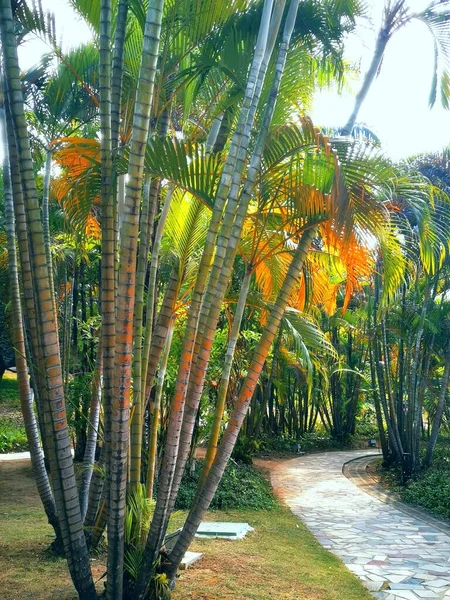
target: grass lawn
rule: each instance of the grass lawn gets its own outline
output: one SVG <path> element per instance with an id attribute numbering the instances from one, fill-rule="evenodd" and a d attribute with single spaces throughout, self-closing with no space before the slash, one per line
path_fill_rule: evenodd
<path id="1" fill-rule="evenodd" d="M 181 576 L 173 596 L 174 600 L 266 600 L 369 600 L 371 596 L 341 562 L 321 547 L 303 525 L 285 507 L 268 511 L 246 511 L 210 512 L 209 519 L 247 521 L 256 529 L 243 541 L 197 540 L 191 548 L 205 553 L 204 558 Z M 71 600 L 76 598 L 68 576 L 65 561 L 48 556 L 45 551 L 51 540 L 51 532 L 39 503 L 29 464 L 25 462 L 0 463 L 0 597 L 10 600 Z M 100 579 L 104 572 L 103 557 L 99 557 L 92 562 L 95 580 Z M 98 584 L 99 592 L 103 586 L 101 580 Z"/>
<path id="2" fill-rule="evenodd" d="M 17 384 L 17 375 L 10 371 L 5 371 L 1 382 L 0 383 L 0 408 L 5 410 L 7 409 L 14 413 L 20 412 L 20 403 Z"/>

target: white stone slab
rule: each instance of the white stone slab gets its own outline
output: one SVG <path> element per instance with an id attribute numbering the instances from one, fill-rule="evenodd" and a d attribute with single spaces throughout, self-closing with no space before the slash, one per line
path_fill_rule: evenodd
<path id="1" fill-rule="evenodd" d="M 205 538 L 238 539 L 244 538 L 249 531 L 253 531 L 253 528 L 247 523 L 214 522 L 201 522 L 197 532 L 196 537 Z"/>
<path id="2" fill-rule="evenodd" d="M 197 552 L 195 552 L 187 551 L 184 556 L 180 565 L 180 570 L 185 570 L 187 569 L 202 558 L 204 554 Z"/>

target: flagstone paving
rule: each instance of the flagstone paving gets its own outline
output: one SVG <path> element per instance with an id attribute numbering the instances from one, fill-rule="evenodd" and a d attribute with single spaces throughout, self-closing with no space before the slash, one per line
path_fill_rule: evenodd
<path id="1" fill-rule="evenodd" d="M 435 526 L 413 514 L 407 514 L 396 506 L 386 504 L 380 498 L 368 494 L 343 475 L 343 465 L 359 455 L 353 451 L 309 455 L 291 460 L 274 462 L 264 461 L 264 466 L 270 469 L 272 483 L 277 493 L 289 506 L 295 515 L 302 519 L 322 545 L 341 558 L 347 567 L 359 577 L 376 598 L 387 600 L 450 599 L 450 536 L 446 531 Z M 368 453 L 359 450 L 360 455 Z"/>

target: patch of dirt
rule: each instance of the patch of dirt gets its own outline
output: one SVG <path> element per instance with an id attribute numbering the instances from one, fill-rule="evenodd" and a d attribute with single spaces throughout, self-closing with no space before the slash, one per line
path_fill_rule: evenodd
<path id="1" fill-rule="evenodd" d="M 14 503 L 29 507 L 36 507 L 40 505 L 40 502 L 36 492 L 36 485 L 33 476 L 31 465 L 29 460 L 22 461 L 0 461 L 0 506 Z"/>

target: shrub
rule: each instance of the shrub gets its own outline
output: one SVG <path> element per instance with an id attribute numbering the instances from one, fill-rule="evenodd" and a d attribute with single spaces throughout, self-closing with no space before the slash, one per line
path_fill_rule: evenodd
<path id="1" fill-rule="evenodd" d="M 409 482 L 401 493 L 402 499 L 407 502 L 427 509 L 439 515 L 450 518 L 450 505 L 449 501 L 450 495 L 450 479 L 448 470 L 431 469 L 418 479 Z"/>
<path id="2" fill-rule="evenodd" d="M 293 438 L 288 438 L 277 436 L 264 437 L 259 443 L 259 450 L 265 453 L 284 454 L 296 454 L 299 452 L 307 452 L 317 450 L 329 450 L 345 448 L 351 448 L 355 445 L 352 436 L 343 441 L 336 440 L 329 435 L 323 432 L 312 432 L 305 433 L 297 439 Z"/>
<path id="3" fill-rule="evenodd" d="M 24 427 L 16 424 L 7 420 L 0 420 L 0 453 L 17 452 L 27 450 L 28 446 Z"/>
<path id="4" fill-rule="evenodd" d="M 211 505 L 211 509 L 260 509 L 270 510 L 277 507 L 277 502 L 269 483 L 256 468 L 250 465 L 236 463 L 231 461 L 227 466 Z M 175 507 L 177 509 L 189 509 L 195 498 L 197 486 L 203 465 L 203 461 L 197 461 L 197 467 L 193 475 L 186 471 L 183 477 Z"/>

